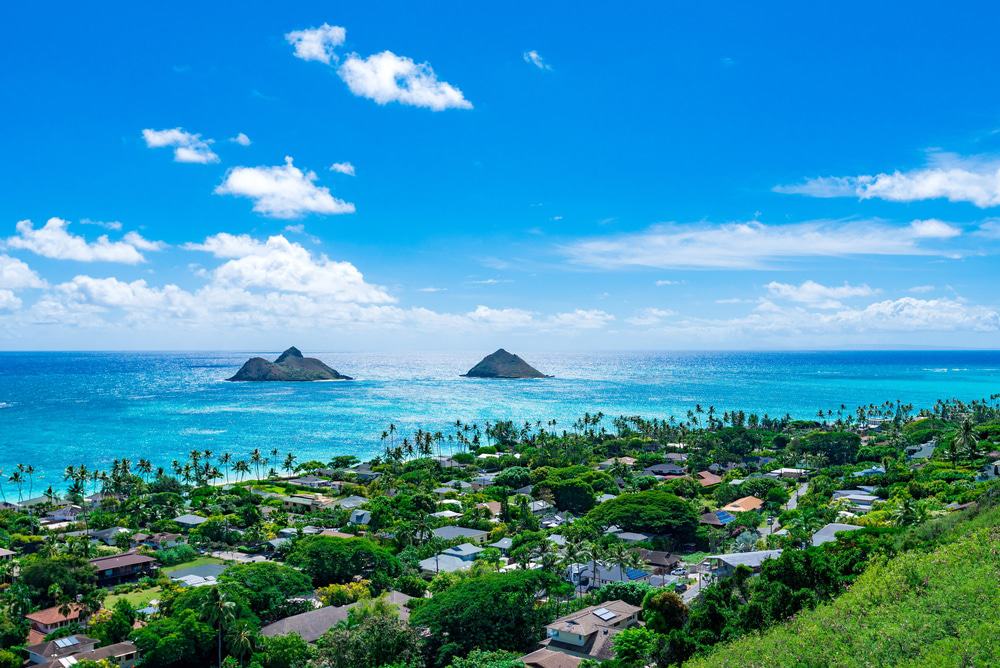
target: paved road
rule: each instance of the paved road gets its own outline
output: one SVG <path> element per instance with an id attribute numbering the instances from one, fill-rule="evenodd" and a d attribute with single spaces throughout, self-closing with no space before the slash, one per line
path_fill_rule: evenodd
<path id="1" fill-rule="evenodd" d="M 790 510 L 796 509 L 799 497 L 807 492 L 809 483 L 803 481 L 792 495 L 789 501 L 785 505 L 785 509 Z"/>

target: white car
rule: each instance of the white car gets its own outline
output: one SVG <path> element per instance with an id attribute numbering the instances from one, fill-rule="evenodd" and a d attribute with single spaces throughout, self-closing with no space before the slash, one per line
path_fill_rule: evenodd
<path id="1" fill-rule="evenodd" d="M 680 567 L 682 568 L 677 568 L 671 571 L 671 575 L 678 576 L 684 576 L 688 574 L 688 573 L 687 569 Z"/>

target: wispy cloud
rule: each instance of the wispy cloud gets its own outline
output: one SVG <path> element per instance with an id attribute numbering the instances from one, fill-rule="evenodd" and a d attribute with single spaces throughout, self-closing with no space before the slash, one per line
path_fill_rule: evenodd
<path id="1" fill-rule="evenodd" d="M 552 68 L 535 49 L 523 52 L 522 56 L 523 60 L 541 70 L 551 71 Z"/>
<path id="2" fill-rule="evenodd" d="M 316 185 L 317 175 L 311 171 L 304 172 L 295 166 L 291 157 L 286 156 L 284 166 L 236 167 L 228 172 L 223 182 L 215 190 L 215 194 L 240 196 L 250 198 L 254 203 L 253 210 L 266 216 L 285 219 L 300 217 L 308 213 L 329 214 L 342 214 L 355 212 L 354 204 L 334 197 L 326 187 Z"/>
<path id="3" fill-rule="evenodd" d="M 946 230 L 936 225 L 932 227 L 920 221 L 905 226 L 891 225 L 879 220 L 854 221 L 819 220 L 785 225 L 770 225 L 755 221 L 723 224 L 667 224 L 655 226 L 644 232 L 585 239 L 562 246 L 560 250 L 574 263 L 608 269 L 631 267 L 761 269 L 768 268 L 780 260 L 795 258 L 872 255 L 951 255 L 955 253 L 925 243 L 941 239 Z"/>
<path id="4" fill-rule="evenodd" d="M 765 287 L 773 297 L 804 304 L 814 308 L 827 309 L 843 308 L 841 300 L 850 298 L 867 297 L 873 295 L 876 291 L 866 284 L 858 285 L 852 285 L 845 283 L 839 286 L 826 286 L 810 279 L 798 285 L 776 282 L 770 282 Z"/>
<path id="5" fill-rule="evenodd" d="M 214 141 L 202 139 L 200 134 L 187 132 L 181 126 L 176 128 L 159 130 L 143 129 L 142 134 L 148 148 L 174 147 L 174 161 L 185 163 L 207 164 L 219 162 L 219 156 L 209 147 Z"/>
<path id="6" fill-rule="evenodd" d="M 659 325 L 666 319 L 677 314 L 673 310 L 651 307 L 639 310 L 633 317 L 626 318 L 626 322 L 632 325 L 641 327 Z"/>
<path id="7" fill-rule="evenodd" d="M 815 177 L 798 184 L 779 185 L 774 188 L 775 192 L 825 198 L 836 197 L 857 197 L 862 200 L 876 198 L 892 201 L 907 202 L 942 198 L 955 202 L 967 202 L 981 208 L 1000 206 L 1000 158 L 979 156 L 965 157 L 953 153 L 933 152 L 929 154 L 928 166 L 918 169 L 868 175 Z"/>
<path id="8" fill-rule="evenodd" d="M 246 133 L 241 132 L 234 136 L 230 138 L 229 141 L 245 147 L 250 146 L 252 142 Z"/>

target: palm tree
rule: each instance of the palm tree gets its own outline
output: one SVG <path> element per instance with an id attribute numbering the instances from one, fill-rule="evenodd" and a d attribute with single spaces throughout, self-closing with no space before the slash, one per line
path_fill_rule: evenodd
<path id="1" fill-rule="evenodd" d="M 21 503 L 23 499 L 23 486 L 24 482 L 23 477 L 20 470 L 15 470 L 8 479 L 8 481 L 13 483 L 17 486 L 18 490 L 18 503 Z"/>
<path id="2" fill-rule="evenodd" d="M 283 469 L 290 475 L 294 470 L 296 457 L 293 453 L 289 452 L 286 456 L 283 463 Z"/>
<path id="3" fill-rule="evenodd" d="M 977 441 L 972 422 L 969 418 L 965 418 L 954 438 L 954 444 L 956 448 L 968 453 L 970 458 L 975 458 L 977 455 Z"/>
<path id="4" fill-rule="evenodd" d="M 223 464 L 225 473 L 225 482 L 229 484 L 229 467 L 232 460 L 232 455 L 228 452 L 224 452 L 219 459 L 220 463 Z"/>
<path id="5" fill-rule="evenodd" d="M 591 563 L 592 582 L 591 583 L 593 589 L 599 586 L 598 562 L 604 558 L 605 552 L 602 546 L 596 543 L 585 542 L 581 547 L 580 552 L 581 558 Z"/>
<path id="6" fill-rule="evenodd" d="M 212 588 L 212 593 L 204 602 L 206 623 L 213 627 L 217 630 L 217 658 L 219 668 L 222 664 L 222 644 L 223 632 L 232 622 L 235 618 L 235 605 L 217 586 Z"/>
<path id="7" fill-rule="evenodd" d="M 3 487 L 3 473 L 4 475 L 3 469 L 0 469 L 0 498 L 2 498 L 3 503 L 6 504 L 7 502 L 5 491 Z"/>
<path id="8" fill-rule="evenodd" d="M 255 648 L 257 638 L 252 627 L 245 623 L 240 623 L 228 634 L 227 639 L 230 651 L 239 661 L 242 666 L 246 656 L 252 653 Z"/>

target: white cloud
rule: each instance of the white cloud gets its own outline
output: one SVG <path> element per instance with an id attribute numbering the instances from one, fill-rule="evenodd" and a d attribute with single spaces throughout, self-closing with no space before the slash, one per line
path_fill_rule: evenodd
<path id="1" fill-rule="evenodd" d="M 174 158 L 175 162 L 206 164 L 219 162 L 219 156 L 212 151 L 210 145 L 213 140 L 203 140 L 200 134 L 189 133 L 178 126 L 177 128 L 160 130 L 145 129 L 141 132 L 148 148 L 174 147 Z"/>
<path id="2" fill-rule="evenodd" d="M 917 238 L 940 239 L 946 239 L 958 236 L 962 234 L 962 230 L 954 225 L 935 219 L 926 219 L 924 220 L 915 220 L 911 222 L 910 227 L 913 234 Z"/>
<path id="3" fill-rule="evenodd" d="M 304 172 L 294 166 L 292 158 L 286 156 L 284 166 L 236 167 L 228 172 L 223 182 L 215 189 L 214 193 L 248 197 L 254 201 L 253 210 L 266 216 L 283 219 L 300 217 L 308 213 L 331 214 L 354 213 L 354 204 L 333 197 L 328 188 L 316 185 L 317 175 L 311 171 Z"/>
<path id="4" fill-rule="evenodd" d="M 468 282 L 471 284 L 478 285 L 496 285 L 513 282 L 509 279 L 504 279 L 491 278 L 487 279 L 474 280 Z"/>
<path id="5" fill-rule="evenodd" d="M 235 136 L 229 139 L 229 141 L 245 147 L 250 146 L 252 142 L 246 133 L 240 132 Z"/>
<path id="6" fill-rule="evenodd" d="M 0 311 L 11 311 L 19 309 L 22 304 L 21 300 L 15 295 L 13 291 L 4 289 L 0 289 Z"/>
<path id="7" fill-rule="evenodd" d="M 149 241 L 132 231 L 121 241 L 111 241 L 105 234 L 90 243 L 84 238 L 70 233 L 67 229 L 69 221 L 54 217 L 49 219 L 43 227 L 36 229 L 30 220 L 19 221 L 16 225 L 18 235 L 7 239 L 8 247 L 27 250 L 44 257 L 55 259 L 74 260 L 84 262 L 112 262 L 128 264 L 142 263 L 145 259 L 140 251 L 157 250 L 162 247 L 162 243 Z"/>
<path id="8" fill-rule="evenodd" d="M 423 287 L 418 289 L 419 292 L 428 293 L 435 293 L 442 292 L 447 290 L 447 288 L 443 288 L 431 286 Z"/>
<path id="9" fill-rule="evenodd" d="M 948 331 L 962 330 L 985 331 L 996 331 L 1000 326 L 1000 315 L 995 310 L 979 306 L 972 306 L 953 299 L 919 299 L 911 297 L 905 297 L 894 300 L 888 300 L 874 303 L 862 309 L 840 311 L 827 318 L 826 322 L 843 326 L 847 325 L 859 331 L 884 329 L 908 331 L 917 330 Z"/>
<path id="10" fill-rule="evenodd" d="M 388 303 L 396 301 L 382 288 L 365 282 L 362 274 L 352 263 L 333 261 L 323 255 L 315 256 L 300 244 L 291 242 L 281 235 L 272 236 L 263 244 L 246 236 L 219 235 L 207 238 L 203 244 L 193 244 L 186 247 L 209 252 L 217 257 L 231 258 L 211 272 L 217 286 L 227 287 L 271 289 L 286 292 L 319 295 L 335 301 L 365 303 Z"/>
<path id="11" fill-rule="evenodd" d="M 214 257 L 227 259 L 242 257 L 264 251 L 265 247 L 263 243 L 245 234 L 241 235 L 235 235 L 223 232 L 207 237 L 203 243 L 196 243 L 190 242 L 183 245 L 185 249 L 211 253 Z"/>
<path id="12" fill-rule="evenodd" d="M 812 280 L 808 280 L 798 285 L 776 282 L 769 283 L 765 286 L 772 296 L 791 301 L 805 304 L 814 308 L 829 309 L 842 308 L 841 299 L 872 296 L 876 291 L 866 284 L 858 285 L 851 285 L 845 282 L 842 286 L 826 286 Z"/>
<path id="13" fill-rule="evenodd" d="M 552 68 L 549 64 L 545 62 L 541 55 L 535 50 L 524 51 L 522 55 L 525 62 L 530 64 L 542 70 L 552 70 Z"/>
<path id="14" fill-rule="evenodd" d="M 293 31 L 284 34 L 286 41 L 294 47 L 294 56 L 307 61 L 318 61 L 327 64 L 337 60 L 335 49 L 344 43 L 346 36 L 346 29 L 339 26 L 333 26 L 325 23 L 318 27 Z"/>
<path id="15" fill-rule="evenodd" d="M 398 56 L 389 50 L 363 58 L 356 54 L 351 54 L 338 69 L 338 73 L 355 95 L 372 100 L 381 105 L 393 102 L 441 111 L 450 108 L 471 109 L 472 105 L 459 89 L 446 82 L 439 81 L 432 67 L 427 63 L 416 63 L 408 57 Z"/>
<path id="16" fill-rule="evenodd" d="M 338 162 L 330 165 L 329 170 L 342 174 L 351 176 L 355 176 L 355 168 L 353 164 L 349 162 Z"/>
<path id="17" fill-rule="evenodd" d="M 655 285 L 658 287 L 672 286 L 681 285 L 686 283 L 686 281 L 680 280 L 674 280 L 662 279 L 655 281 Z"/>
<path id="18" fill-rule="evenodd" d="M 597 329 L 602 328 L 615 319 L 614 316 L 604 311 L 595 309 L 575 309 L 574 311 L 555 314 L 548 319 L 548 324 L 556 328 L 579 329 Z"/>
<path id="19" fill-rule="evenodd" d="M 721 224 L 674 224 L 660 225 L 640 233 L 602 237 L 578 241 L 562 247 L 562 251 L 575 263 L 610 269 L 625 267 L 763 269 L 782 259 L 812 257 L 843 257 L 861 255 L 951 255 L 941 250 L 919 244 L 929 240 L 919 227 L 897 227 L 878 221 L 815 221 L 782 225 L 770 225 L 753 221 Z"/>
<path id="20" fill-rule="evenodd" d="M 943 198 L 955 202 L 969 202 L 981 208 L 1000 206 L 1000 160 L 995 158 L 965 157 L 950 153 L 936 152 L 930 154 L 928 166 L 915 170 L 867 175 L 811 178 L 800 184 L 780 185 L 774 188 L 775 192 L 821 197 L 846 197 L 855 196 L 861 199 L 880 199 L 905 202 Z"/>
<path id="21" fill-rule="evenodd" d="M 494 309 L 480 304 L 472 311 L 466 314 L 467 318 L 475 323 L 489 325 L 493 327 L 507 328 L 528 326 L 534 322 L 533 314 L 529 311 L 513 308 Z"/>
<path id="22" fill-rule="evenodd" d="M 651 326 L 660 324 L 667 318 L 676 315 L 673 310 L 650 307 L 639 311 L 633 316 L 626 319 L 627 323 L 637 326 Z"/>
<path id="23" fill-rule="evenodd" d="M 974 235 L 992 239 L 1000 239 L 1000 220 L 990 219 L 980 223 Z"/>
<path id="24" fill-rule="evenodd" d="M 97 226 L 112 231 L 119 231 L 123 228 L 123 224 L 119 221 L 98 221 L 84 218 L 79 221 L 81 225 L 88 225 Z"/>
<path id="25" fill-rule="evenodd" d="M 7 289 L 14 290 L 28 288 L 43 288 L 46 284 L 44 280 L 22 260 L 5 255 L 0 255 L 0 289 Z"/>

